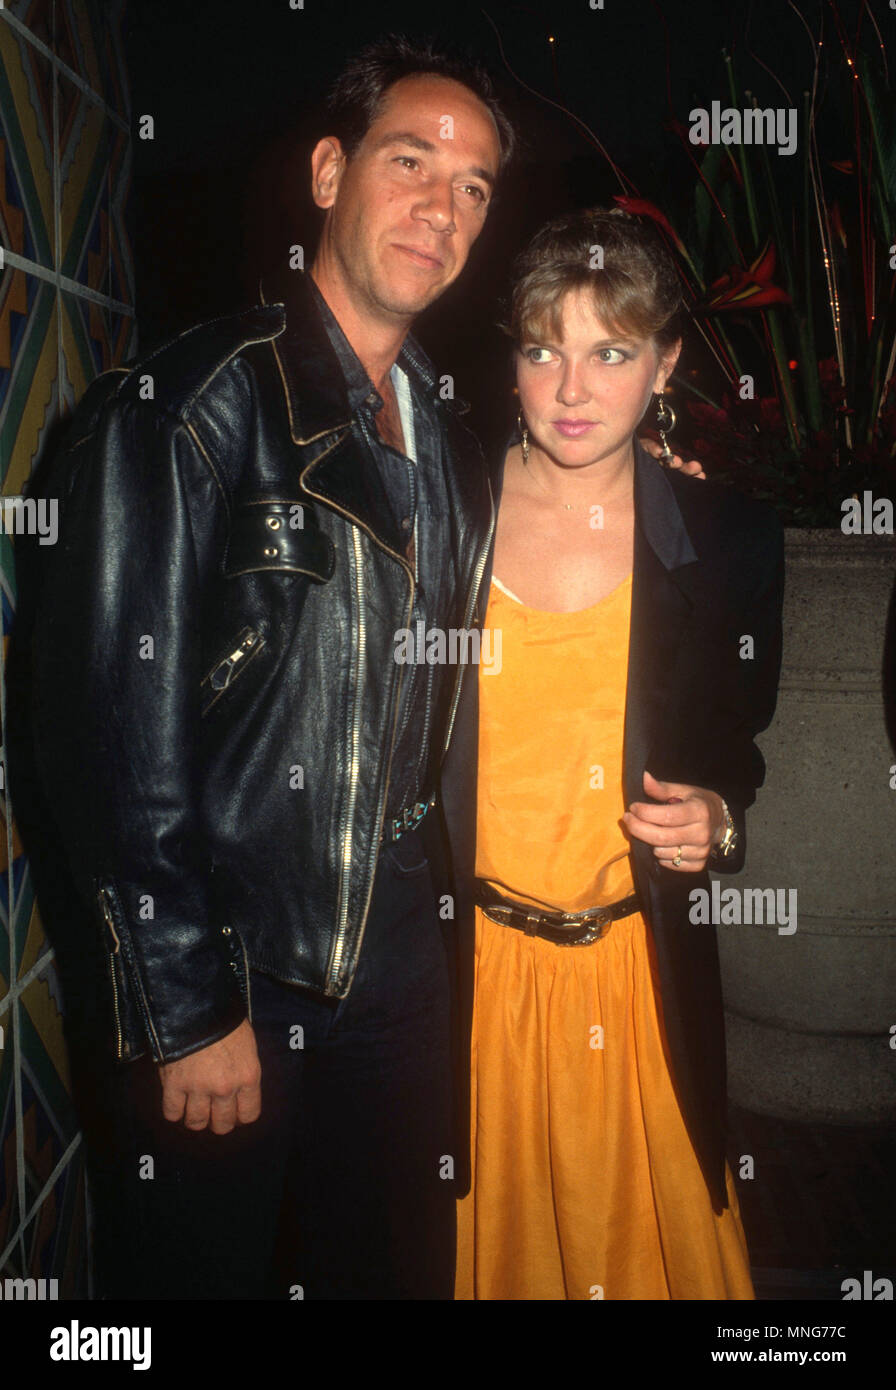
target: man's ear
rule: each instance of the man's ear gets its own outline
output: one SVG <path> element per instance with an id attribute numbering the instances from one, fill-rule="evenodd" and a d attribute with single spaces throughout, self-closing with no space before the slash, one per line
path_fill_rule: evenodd
<path id="1" fill-rule="evenodd" d="M 341 142 L 335 137 L 324 137 L 316 144 L 311 157 L 312 187 L 312 197 L 317 206 L 325 209 L 331 207 L 335 201 L 342 173 L 346 163 L 346 157 L 342 149 Z"/>

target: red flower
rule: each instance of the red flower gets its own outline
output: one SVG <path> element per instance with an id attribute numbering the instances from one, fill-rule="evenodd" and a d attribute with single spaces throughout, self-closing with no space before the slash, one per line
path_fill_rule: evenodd
<path id="1" fill-rule="evenodd" d="M 710 286 L 704 310 L 710 312 L 758 308 L 777 303 L 790 303 L 789 297 L 785 291 L 770 282 L 775 268 L 775 252 L 770 240 L 751 265 L 746 270 L 734 267 Z"/>

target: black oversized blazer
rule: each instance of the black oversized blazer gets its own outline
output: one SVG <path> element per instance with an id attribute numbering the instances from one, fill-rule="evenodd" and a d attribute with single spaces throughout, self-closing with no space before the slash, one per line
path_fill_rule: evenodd
<path id="1" fill-rule="evenodd" d="M 635 534 L 623 773 L 625 804 L 645 799 L 642 778 L 645 767 L 656 777 L 715 789 L 727 802 L 740 836 L 738 852 L 713 868 L 734 873 L 743 866 L 745 843 L 744 814 L 764 776 L 764 761 L 753 739 L 773 718 L 780 666 L 783 583 L 783 532 L 773 509 L 734 490 L 665 469 L 635 445 Z M 685 874 L 661 867 L 647 844 L 632 840 L 634 882 L 654 941 L 670 1069 L 679 1102 L 716 1210 L 728 1205 L 724 1177 L 726 1130 L 726 1057 L 716 927 L 689 922 L 690 891 L 710 885 L 707 871 Z M 441 825 L 451 849 L 458 951 L 460 1124 L 468 1123 L 469 1029 L 472 1016 L 474 941 L 473 882 L 475 860 L 478 687 L 476 670 L 466 675 L 440 788 Z M 462 1191 L 468 1180 L 468 1134 L 461 1139 L 457 1177 Z M 484 618 L 491 575 L 491 555 L 480 590 L 479 622 Z M 493 487 L 497 505 L 503 474 L 503 456 L 495 466 Z"/>

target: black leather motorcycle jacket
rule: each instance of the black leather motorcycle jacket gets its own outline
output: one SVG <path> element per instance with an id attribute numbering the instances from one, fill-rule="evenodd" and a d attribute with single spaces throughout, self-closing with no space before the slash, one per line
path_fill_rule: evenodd
<path id="1" fill-rule="evenodd" d="M 60 500 L 60 540 L 46 551 L 34 640 L 34 742 L 41 780 L 62 832 L 77 885 L 108 948 L 118 1057 L 172 1061 L 224 1036 L 247 1016 L 250 966 L 338 999 L 350 990 L 364 931 L 385 811 L 402 665 L 394 661 L 394 634 L 408 625 L 415 579 L 382 485 L 354 454 L 344 382 L 302 273 L 292 274 L 287 298 L 265 292 L 257 308 L 196 327 L 129 369 L 105 374 L 90 386 L 41 494 Z M 461 581 L 445 626 L 469 629 L 494 525 L 490 486 L 478 443 L 440 393 L 431 365 L 411 338 L 398 358 L 415 391 L 425 391 L 438 408 L 450 508 L 444 535 Z M 453 672 L 435 762 L 448 747 L 464 667 Z"/>

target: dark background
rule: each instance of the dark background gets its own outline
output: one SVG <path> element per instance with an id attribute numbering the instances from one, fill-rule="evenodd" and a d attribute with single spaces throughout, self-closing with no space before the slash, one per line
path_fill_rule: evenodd
<path id="1" fill-rule="evenodd" d="M 133 214 L 141 350 L 204 318 L 256 301 L 258 273 L 282 260 L 290 243 L 301 242 L 309 265 L 319 219 L 308 194 L 310 148 L 321 134 L 320 99 L 348 53 L 392 30 L 468 46 L 490 69 L 522 137 L 521 156 L 458 284 L 424 315 L 416 331 L 441 371 L 452 373 L 458 393 L 473 402 L 472 422 L 489 445 L 502 436 L 512 412 L 505 340 L 496 327 L 511 258 L 541 221 L 573 207 L 607 203 L 624 190 L 611 165 L 573 118 L 585 123 L 640 192 L 685 226 L 695 177 L 671 125 L 676 119 L 686 130 L 691 107 L 730 101 L 722 50 L 731 53 L 740 88 L 754 91 L 761 106 L 800 106 L 810 64 L 811 39 L 787 0 L 732 4 L 706 0 L 604 0 L 605 9 L 590 9 L 589 0 L 554 0 L 548 5 L 449 3 L 328 3 L 312 0 L 296 11 L 281 0 L 130 0 L 126 36 L 134 118 L 154 116 L 154 140 L 136 139 Z M 822 15 L 833 40 L 834 9 L 829 0 L 805 0 L 800 9 L 815 30 Z M 873 11 L 888 44 L 896 27 L 896 15 L 880 0 L 873 0 Z M 837 0 L 836 13 L 851 34 L 862 0 Z M 693 341 L 684 353 L 680 370 L 712 370 Z M 821 123 L 843 119 L 822 101 Z"/>

